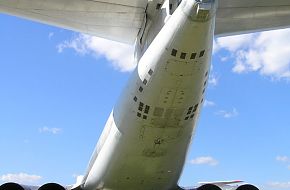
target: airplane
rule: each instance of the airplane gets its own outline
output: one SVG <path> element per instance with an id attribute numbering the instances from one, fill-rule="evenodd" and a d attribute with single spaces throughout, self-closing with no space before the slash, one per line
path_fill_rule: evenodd
<path id="1" fill-rule="evenodd" d="M 135 61 L 137 66 L 112 111 L 91 157 L 86 173 L 80 182 L 72 186 L 64 186 L 54 183 L 48 183 L 38 187 L 9 182 L 0 186 L 0 190 L 63 190 L 67 189 L 76 190 L 129 190 L 133 189 L 146 190 L 258 190 L 258 187 L 238 181 L 203 182 L 195 187 L 180 187 L 178 183 L 186 158 L 189 146 L 194 136 L 200 111 L 203 103 L 209 76 L 214 37 L 285 28 L 290 27 L 290 0 L 140 0 L 0 0 L 0 12 L 108 39 L 116 41 L 135 45 Z"/>

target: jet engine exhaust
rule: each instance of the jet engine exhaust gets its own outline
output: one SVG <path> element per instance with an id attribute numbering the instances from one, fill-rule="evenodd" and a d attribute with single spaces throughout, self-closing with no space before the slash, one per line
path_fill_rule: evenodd
<path id="1" fill-rule="evenodd" d="M 54 183 L 48 183 L 46 184 L 45 184 L 38 189 L 39 190 L 64 190 L 66 189 L 62 186 L 58 184 Z"/>
<path id="2" fill-rule="evenodd" d="M 20 185 L 16 183 L 6 183 L 0 186 L 0 190 L 28 190 L 30 189 L 26 189 L 25 187 L 23 187 Z"/>
<path id="3" fill-rule="evenodd" d="M 207 184 L 203 185 L 196 189 L 199 190 L 222 190 L 222 189 L 215 185 L 211 184 Z"/>
<path id="4" fill-rule="evenodd" d="M 242 185 L 237 188 L 236 190 L 260 190 L 258 188 L 252 185 L 248 184 L 244 185 Z"/>

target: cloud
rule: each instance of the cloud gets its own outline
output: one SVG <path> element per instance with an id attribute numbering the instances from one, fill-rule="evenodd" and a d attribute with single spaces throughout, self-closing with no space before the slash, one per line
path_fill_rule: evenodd
<path id="1" fill-rule="evenodd" d="M 219 38 L 215 40 L 216 46 L 216 52 L 222 49 L 224 49 L 230 52 L 231 56 L 234 60 L 234 66 L 231 70 L 235 73 L 242 73 L 257 72 L 261 75 L 270 77 L 276 79 L 285 79 L 289 80 L 290 78 L 290 29 L 284 29 L 282 30 L 277 30 L 258 33 L 234 36 Z"/>
<path id="2" fill-rule="evenodd" d="M 214 87 L 218 85 L 219 79 L 219 78 L 214 70 L 214 67 L 211 63 L 210 70 L 210 71 L 208 79 L 208 83 L 210 87 Z"/>
<path id="3" fill-rule="evenodd" d="M 290 158 L 286 156 L 277 156 L 276 159 L 277 161 L 284 162 L 290 162 Z"/>
<path id="4" fill-rule="evenodd" d="M 214 39 L 213 42 L 213 52 L 214 54 L 220 50 L 220 48 L 217 42 L 217 39 Z"/>
<path id="5" fill-rule="evenodd" d="M 288 165 L 287 168 L 289 171 L 290 169 L 290 164 L 289 166 L 290 162 L 290 158 L 287 156 L 277 156 L 276 158 L 276 162 L 277 161 L 284 163 Z"/>
<path id="6" fill-rule="evenodd" d="M 276 189 L 290 189 L 290 182 L 271 182 L 267 185 L 269 186 Z"/>
<path id="7" fill-rule="evenodd" d="M 217 38 L 215 42 L 216 44 L 216 51 L 218 51 L 222 48 L 223 48 L 231 52 L 234 52 L 238 50 L 239 49 L 248 47 L 249 44 L 252 43 L 253 37 L 254 34 L 243 34 L 245 35 L 240 35 L 232 36 Z"/>
<path id="8" fill-rule="evenodd" d="M 69 48 L 75 50 L 78 54 L 85 55 L 92 55 L 97 59 L 103 56 L 109 61 L 110 61 L 114 69 L 118 70 L 122 72 L 129 72 L 133 70 L 136 66 L 134 59 L 134 47 L 130 45 L 117 42 L 87 35 L 83 34 L 78 34 L 71 40 L 60 43 L 57 47 L 59 53 L 63 52 L 65 49 Z"/>
<path id="9" fill-rule="evenodd" d="M 218 165 L 219 162 L 217 160 L 210 156 L 206 156 L 202 157 L 198 157 L 194 159 L 190 160 L 190 164 L 197 165 L 205 165 L 214 166 Z"/>
<path id="10" fill-rule="evenodd" d="M 51 31 L 48 35 L 48 38 L 51 39 L 54 35 L 53 31 L 52 33 Z"/>
<path id="11" fill-rule="evenodd" d="M 218 84 L 219 78 L 213 73 L 211 74 L 210 75 L 208 81 L 209 85 L 213 86 L 217 86 Z"/>
<path id="12" fill-rule="evenodd" d="M 234 66 L 231 70 L 235 73 L 242 73 L 257 72 L 264 76 L 267 76 L 279 79 L 283 78 L 290 79 L 290 29 L 285 29 L 281 30 L 277 30 L 258 33 L 224 37 L 215 39 L 213 44 L 214 48 L 213 52 L 215 53 L 223 49 L 230 52 L 230 56 L 234 61 Z M 113 68 L 122 72 L 132 71 L 136 66 L 133 55 L 134 53 L 134 47 L 130 45 L 82 34 L 78 34 L 71 40 L 64 41 L 57 46 L 58 52 L 62 52 L 68 48 L 75 50 L 79 54 L 84 55 L 88 54 L 98 58 L 103 55 L 112 64 Z M 214 75 L 210 77 L 210 84 L 217 85 L 218 79 Z M 222 60 L 228 60 L 223 55 Z"/>
<path id="13" fill-rule="evenodd" d="M 39 132 L 42 133 L 50 133 L 55 135 L 61 133 L 62 131 L 62 129 L 60 128 L 56 128 L 42 127 L 43 128 L 39 128 Z"/>
<path id="14" fill-rule="evenodd" d="M 73 188 L 75 188 L 82 184 L 84 176 L 82 175 L 78 175 L 74 174 L 73 177 L 76 178 L 76 182 L 73 186 Z"/>
<path id="15" fill-rule="evenodd" d="M 42 179 L 42 177 L 37 175 L 32 175 L 24 173 L 19 173 L 17 174 L 7 174 L 0 176 L 0 180 L 4 182 L 14 182 L 22 184 L 34 184 L 38 182 L 38 181 Z"/>
<path id="16" fill-rule="evenodd" d="M 211 107 L 216 105 L 215 102 L 207 100 L 206 99 L 203 106 L 206 107 Z"/>
<path id="17" fill-rule="evenodd" d="M 229 111 L 221 110 L 216 113 L 216 115 L 219 115 L 225 118 L 232 118 L 238 116 L 239 113 L 238 112 L 236 108 L 232 108 L 234 109 L 231 111 Z"/>

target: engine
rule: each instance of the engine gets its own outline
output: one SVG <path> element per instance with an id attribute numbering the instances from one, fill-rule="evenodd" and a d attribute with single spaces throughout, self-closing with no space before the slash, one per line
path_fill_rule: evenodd
<path id="1" fill-rule="evenodd" d="M 223 190 L 221 188 L 213 184 L 207 184 L 203 185 L 196 189 L 199 190 Z"/>
<path id="2" fill-rule="evenodd" d="M 21 185 L 16 183 L 6 183 L 0 186 L 0 190 L 31 190 L 31 188 L 24 186 Z"/>
<path id="3" fill-rule="evenodd" d="M 35 186 L 26 186 L 15 183 L 6 183 L 0 186 L 0 190 L 67 190 L 62 186 L 61 185 L 54 183 L 48 183 L 43 185 L 39 188 Z"/>
<path id="4" fill-rule="evenodd" d="M 44 185 L 39 188 L 38 190 L 64 190 L 66 189 L 62 186 L 58 184 L 54 183 L 48 183 Z"/>
<path id="5" fill-rule="evenodd" d="M 197 188 L 180 188 L 177 190 L 230 190 L 228 189 L 233 190 L 259 190 L 258 188 L 252 185 L 248 184 L 238 186 L 222 185 L 222 186 L 214 184 L 205 184 Z"/>
<path id="6" fill-rule="evenodd" d="M 242 185 L 237 188 L 236 190 L 260 190 L 258 188 L 252 185 L 248 184 L 244 185 Z"/>

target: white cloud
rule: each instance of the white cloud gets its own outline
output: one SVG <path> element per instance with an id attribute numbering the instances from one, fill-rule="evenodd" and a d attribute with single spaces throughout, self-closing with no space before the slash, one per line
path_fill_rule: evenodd
<path id="1" fill-rule="evenodd" d="M 214 67 L 211 63 L 210 70 L 210 71 L 208 79 L 208 83 L 210 87 L 214 87 L 218 85 L 219 79 L 219 78 L 214 70 Z"/>
<path id="2" fill-rule="evenodd" d="M 217 86 L 218 84 L 219 78 L 213 73 L 211 74 L 210 75 L 208 81 L 209 85 L 213 86 Z"/>
<path id="3" fill-rule="evenodd" d="M 53 31 L 52 33 L 51 31 L 48 35 L 48 38 L 51 39 L 54 35 Z"/>
<path id="4" fill-rule="evenodd" d="M 216 105 L 215 102 L 207 100 L 205 100 L 204 105 L 204 107 L 211 107 Z"/>
<path id="5" fill-rule="evenodd" d="M 238 116 L 239 113 L 238 112 L 236 108 L 232 108 L 234 109 L 231 111 L 229 111 L 221 110 L 216 113 L 216 115 L 219 115 L 225 118 L 232 118 Z"/>
<path id="6" fill-rule="evenodd" d="M 104 56 L 107 60 L 111 62 L 112 66 L 117 70 L 124 72 L 132 71 L 136 66 L 134 59 L 134 47 L 130 45 L 117 42 L 97 37 L 90 36 L 88 35 L 80 34 L 69 41 L 65 41 L 58 45 L 57 48 L 59 53 L 63 52 L 65 49 L 70 48 L 74 50 L 78 53 L 82 55 L 86 55 L 87 54 L 92 55 L 97 58 Z"/>
<path id="7" fill-rule="evenodd" d="M 213 53 L 215 53 L 220 50 L 220 48 L 217 42 L 217 39 L 214 39 L 213 42 Z"/>
<path id="8" fill-rule="evenodd" d="M 50 133 L 55 135 L 61 133 L 62 129 L 60 128 L 56 128 L 42 127 L 43 128 L 39 128 L 39 132 L 42 133 Z"/>
<path id="9" fill-rule="evenodd" d="M 268 184 L 270 187 L 277 189 L 290 189 L 290 182 L 272 182 Z"/>
<path id="10" fill-rule="evenodd" d="M 218 50 L 223 49 L 228 50 L 231 54 L 231 56 L 234 60 L 234 66 L 232 70 L 236 73 L 240 73 L 257 72 L 264 76 L 268 76 L 275 79 L 290 79 L 290 29 L 285 29 L 281 30 L 277 30 L 258 33 L 226 37 L 216 39 L 216 45 Z"/>
<path id="11" fill-rule="evenodd" d="M 216 45 L 218 49 L 217 50 L 221 49 L 222 48 L 226 49 L 229 51 L 234 52 L 238 50 L 239 49 L 248 47 L 249 44 L 252 43 L 253 37 L 254 34 L 247 34 L 243 35 L 232 36 L 217 38 L 216 41 Z"/>
<path id="12" fill-rule="evenodd" d="M 76 182 L 73 186 L 73 188 L 77 187 L 82 184 L 84 176 L 82 175 L 78 175 L 74 174 L 73 177 L 76 178 Z"/>
<path id="13" fill-rule="evenodd" d="M 229 57 L 225 56 L 221 56 L 220 59 L 222 62 L 225 62 L 229 60 Z"/>
<path id="14" fill-rule="evenodd" d="M 224 49 L 230 52 L 234 62 L 233 72 L 237 73 L 258 72 L 262 75 L 269 76 L 278 79 L 283 78 L 290 79 L 290 30 L 285 29 L 283 30 L 278 30 L 259 33 L 233 36 L 218 38 L 214 41 L 214 53 L 222 49 Z M 61 52 L 68 48 L 74 49 L 78 53 L 83 55 L 90 54 L 96 57 L 104 56 L 107 60 L 111 62 L 114 68 L 123 72 L 132 71 L 136 66 L 133 55 L 134 50 L 133 46 L 121 43 L 87 35 L 79 34 L 71 40 L 63 42 L 57 46 L 59 52 Z M 215 76 L 211 76 L 210 79 L 211 84 L 216 85 L 218 81 Z M 223 60 L 226 60 L 226 57 L 222 57 Z M 52 36 L 53 32 L 48 35 Z"/>
<path id="15" fill-rule="evenodd" d="M 288 165 L 287 168 L 289 171 L 290 169 L 290 164 L 289 166 L 290 162 L 290 158 L 287 156 L 277 156 L 276 159 L 276 161 L 282 162 Z"/>
<path id="16" fill-rule="evenodd" d="M 217 160 L 210 156 L 206 156 L 202 157 L 198 157 L 194 159 L 190 160 L 190 164 L 197 165 L 205 165 L 214 166 L 218 165 L 219 162 Z"/>
<path id="17" fill-rule="evenodd" d="M 22 184 L 34 184 L 38 182 L 38 181 L 42 179 L 42 177 L 37 175 L 32 175 L 24 173 L 19 173 L 17 174 L 7 174 L 0 176 L 0 180 L 4 182 L 14 182 Z"/>
<path id="18" fill-rule="evenodd" d="M 290 158 L 286 156 L 277 156 L 276 159 L 277 161 L 284 162 L 290 162 Z"/>

